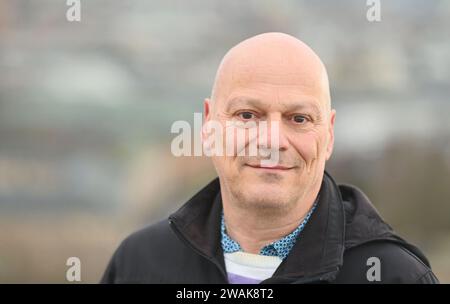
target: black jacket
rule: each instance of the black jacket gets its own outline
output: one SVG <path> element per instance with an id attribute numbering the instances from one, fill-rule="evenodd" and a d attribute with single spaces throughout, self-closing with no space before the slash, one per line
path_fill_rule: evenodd
<path id="1" fill-rule="evenodd" d="M 272 277 L 261 283 L 439 283 L 431 270 L 429 262 L 419 249 L 395 235 L 390 226 L 383 221 L 366 196 L 358 189 L 352 186 L 340 185 L 339 188 L 329 174 L 325 172 L 319 195 L 318 205 L 287 258 L 282 262 Z M 101 283 L 228 283 L 220 240 L 220 217 L 222 206 L 219 181 L 217 178 L 194 196 L 168 219 L 136 232 L 124 240 L 114 254 L 102 278 Z M 379 263 L 373 264 L 367 262 L 370 257 L 378 258 Z M 374 276 L 374 270 L 379 272 L 379 277 Z M 369 271 L 370 282 L 367 275 Z"/>

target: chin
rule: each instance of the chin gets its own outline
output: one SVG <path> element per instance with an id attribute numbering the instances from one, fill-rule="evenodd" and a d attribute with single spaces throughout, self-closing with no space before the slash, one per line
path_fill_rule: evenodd
<path id="1" fill-rule="evenodd" d="M 287 196 L 286 191 L 278 184 L 264 183 L 256 182 L 251 184 L 247 183 L 243 185 L 242 194 L 242 198 L 244 202 L 248 202 L 250 204 L 254 207 L 263 208 L 279 208 L 288 205 L 290 200 Z"/>

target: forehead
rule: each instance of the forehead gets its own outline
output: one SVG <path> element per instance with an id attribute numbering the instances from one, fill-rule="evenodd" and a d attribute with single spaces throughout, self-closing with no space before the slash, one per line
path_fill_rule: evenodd
<path id="1" fill-rule="evenodd" d="M 251 108 L 268 111 L 272 110 L 281 111 L 310 111 L 319 114 L 324 110 L 320 105 L 317 99 L 311 96 L 299 94 L 292 94 L 287 98 L 283 98 L 269 99 L 262 96 L 246 95 L 240 95 L 232 94 L 230 98 L 224 101 L 225 111 L 229 112 L 235 110 L 246 108 Z"/>
<path id="2" fill-rule="evenodd" d="M 286 86 L 310 88 L 319 88 L 322 82 L 323 72 L 321 66 L 319 66 L 314 62 L 297 62 L 299 61 L 283 62 L 275 61 L 271 58 L 264 61 L 262 60 L 256 61 L 256 59 L 245 61 L 240 58 L 230 63 L 231 68 L 227 71 L 230 75 L 231 85 L 242 86 L 256 84 L 264 84 Z"/>
<path id="3" fill-rule="evenodd" d="M 228 105 L 233 100 L 232 104 L 247 102 L 250 100 L 258 100 L 262 103 L 279 103 L 283 105 L 304 104 L 319 106 L 324 96 L 324 92 L 327 88 L 322 74 L 320 70 L 306 66 L 300 67 L 296 65 L 276 64 L 271 63 L 263 64 L 240 63 L 234 64 L 232 68 L 227 70 L 228 75 L 222 79 L 227 83 L 222 88 L 224 89 L 222 97 L 224 104 Z"/>

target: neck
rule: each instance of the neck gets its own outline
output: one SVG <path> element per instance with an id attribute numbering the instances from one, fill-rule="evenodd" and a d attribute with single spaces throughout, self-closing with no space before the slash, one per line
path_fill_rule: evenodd
<path id="1" fill-rule="evenodd" d="M 308 195 L 300 200 L 291 208 L 272 210 L 264 210 L 252 208 L 250 209 L 242 206 L 246 204 L 241 204 L 230 199 L 228 195 L 222 194 L 223 207 L 227 234 L 234 240 L 238 242 L 244 252 L 258 254 L 263 247 L 282 238 L 295 230 L 310 210 L 314 203 L 318 193 L 318 191 L 312 195 Z"/>

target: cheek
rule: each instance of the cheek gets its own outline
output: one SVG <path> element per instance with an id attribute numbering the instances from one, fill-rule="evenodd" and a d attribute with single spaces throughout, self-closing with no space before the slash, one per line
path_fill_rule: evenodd
<path id="1" fill-rule="evenodd" d="M 216 170 L 219 175 L 224 176 L 234 176 L 239 173 L 239 158 L 232 156 L 228 156 L 224 155 L 222 156 L 212 156 L 210 157 Z"/>
<path id="2" fill-rule="evenodd" d="M 323 153 L 324 149 L 324 140 L 322 136 L 315 132 L 311 132 L 303 134 L 296 136 L 295 141 L 293 141 L 293 146 L 297 152 L 306 163 L 310 163 L 315 160 L 319 158 L 319 156 Z"/>
<path id="3" fill-rule="evenodd" d="M 232 125 L 224 129 L 224 150 L 228 153 L 232 153 L 233 156 L 256 156 L 254 155 L 248 155 L 248 153 L 257 153 L 254 151 L 250 152 L 249 144 L 251 143 L 255 148 L 258 137 L 258 132 L 257 128 L 253 127 L 246 128 L 238 127 Z"/>

